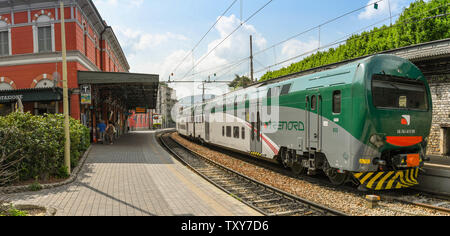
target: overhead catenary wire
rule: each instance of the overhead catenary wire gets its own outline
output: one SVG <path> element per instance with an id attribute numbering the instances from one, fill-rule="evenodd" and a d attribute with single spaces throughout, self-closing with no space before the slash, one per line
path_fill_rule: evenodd
<path id="1" fill-rule="evenodd" d="M 179 68 L 186 60 L 195 50 L 206 37 L 211 31 L 218 23 L 222 18 L 224 16 L 228 13 L 228 12 L 238 0 L 234 0 L 231 4 L 220 16 L 215 22 L 209 29 L 196 44 L 187 54 L 182 60 L 176 67 L 173 71 L 173 73 L 176 73 Z"/>
<path id="2" fill-rule="evenodd" d="M 360 36 L 351 39 L 347 39 L 339 41 L 334 41 L 334 42 L 321 47 L 309 51 L 298 55 L 279 62 L 266 67 L 262 69 L 255 72 L 255 73 L 259 73 L 276 66 L 280 65 L 298 58 L 321 50 L 336 45 L 358 39 L 367 35 L 358 35 Z M 444 13 L 446 14 L 441 14 L 424 18 L 418 20 L 405 22 L 407 21 L 398 23 L 388 27 L 370 32 L 370 34 L 371 34 L 389 29 L 395 27 L 406 24 L 418 22 L 420 21 L 443 17 L 450 15 L 450 13 Z M 408 20 L 412 18 L 415 18 L 411 16 Z"/>
<path id="3" fill-rule="evenodd" d="M 265 67 L 261 70 L 256 71 L 255 73 L 259 73 L 263 71 L 295 59 L 302 56 L 319 51 L 325 48 L 328 48 L 335 45 L 343 43 L 349 40 L 346 38 L 356 33 L 376 25 L 391 18 L 402 14 L 401 13 L 389 17 L 370 25 L 356 31 L 341 38 L 337 40 L 332 43 L 322 46 L 313 50 L 277 63 L 275 63 L 269 66 Z M 343 17 L 356 12 L 380 2 L 385 0 L 380 0 L 351 11 L 339 16 L 329 20 L 317 26 L 311 28 L 307 30 L 295 35 L 262 50 L 255 53 L 254 52 L 254 56 L 262 53 L 270 49 L 274 49 L 274 56 L 275 54 L 275 47 L 284 43 L 294 38 L 311 31 L 319 27 L 330 23 Z M 232 62 L 216 67 L 211 68 L 200 72 L 197 72 L 189 76 L 189 77 L 204 73 L 209 71 L 213 71 L 222 68 L 222 71 L 232 67 L 236 67 L 234 66 L 245 60 L 249 60 L 249 57 L 245 57 L 234 62 Z M 430 12 L 443 7 L 450 5 L 450 3 L 447 3 L 432 9 L 428 10 L 422 13 Z M 398 25 L 396 24 L 389 27 L 395 27 Z M 411 17 L 405 20 L 408 20 L 416 17 Z M 276 62 L 276 57 L 274 61 Z M 197 65 L 200 63 L 199 61 Z M 345 39 L 346 40 L 340 40 Z"/>
<path id="4" fill-rule="evenodd" d="M 220 42 L 213 48 L 202 58 L 194 65 L 192 69 L 187 72 L 183 77 L 184 78 L 186 78 L 189 73 L 191 72 L 202 62 L 214 51 L 224 42 L 230 37 L 246 23 L 250 20 L 261 11 L 270 4 L 273 0 L 270 0 L 260 8 L 249 17 L 237 27 Z"/>
<path id="5" fill-rule="evenodd" d="M 316 26 L 310 28 L 304 31 L 290 37 L 284 40 L 272 45 L 271 46 L 259 51 L 254 53 L 254 55 L 257 55 L 262 53 L 275 47 L 285 43 L 304 34 L 308 33 L 317 29 L 319 29 L 323 26 L 335 21 L 348 15 L 352 14 L 368 7 L 369 7 L 386 0 L 379 0 L 377 1 L 364 6 L 348 12 L 344 14 L 329 20 Z"/>
<path id="6" fill-rule="evenodd" d="M 325 22 L 292 36 L 271 46 L 259 51 L 254 53 L 253 56 L 256 56 L 266 51 L 276 47 L 302 35 L 317 29 L 332 22 L 351 14 L 352 14 L 368 7 L 386 0 L 379 0 L 377 1 L 348 12 L 332 19 L 328 20 Z M 236 31 L 254 15 L 259 12 L 263 8 L 271 2 L 269 0 L 269 2 L 256 12 L 244 22 L 243 23 L 241 19 L 241 25 L 237 28 L 226 38 L 220 43 L 204 57 L 201 60 L 201 61 L 197 62 L 197 65 L 207 57 L 208 55 L 224 41 Z M 186 73 L 183 77 L 183 79 L 185 79 L 202 73 L 205 72 L 214 70 L 216 67 L 207 70 L 201 71 L 203 72 L 192 73 L 190 76 L 186 77 L 189 73 L 193 71 L 196 66 L 195 64 L 192 69 Z M 243 60 L 248 60 L 249 58 L 250 57 L 246 57 L 235 61 L 238 63 L 242 61 Z M 232 63 L 229 63 L 234 65 L 233 61 Z"/>

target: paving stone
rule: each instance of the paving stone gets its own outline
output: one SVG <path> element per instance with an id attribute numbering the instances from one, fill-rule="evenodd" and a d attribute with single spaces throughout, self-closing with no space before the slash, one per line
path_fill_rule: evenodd
<path id="1" fill-rule="evenodd" d="M 38 192 L 10 194 L 0 197 L 0 199 L 7 199 L 15 204 L 33 204 L 56 208 L 58 215 L 106 216 L 115 215 L 127 216 L 180 215 L 244 216 L 259 214 L 247 206 L 226 194 L 195 174 L 171 157 L 157 142 L 153 132 L 134 132 L 124 136 L 113 145 L 94 145 L 77 179 L 71 184 Z"/>

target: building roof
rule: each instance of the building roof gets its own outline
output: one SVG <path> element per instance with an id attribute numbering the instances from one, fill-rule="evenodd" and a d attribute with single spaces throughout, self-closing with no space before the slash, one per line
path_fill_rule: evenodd
<path id="1" fill-rule="evenodd" d="M 155 109 L 156 105 L 159 82 L 159 75 L 128 73 L 106 72 L 98 72 L 78 71 L 78 82 L 80 85 L 87 84 L 93 85 L 102 90 L 106 90 L 110 91 L 114 97 L 121 97 L 126 103 L 127 109 L 134 109 L 137 107 L 145 107 L 149 109 Z"/>

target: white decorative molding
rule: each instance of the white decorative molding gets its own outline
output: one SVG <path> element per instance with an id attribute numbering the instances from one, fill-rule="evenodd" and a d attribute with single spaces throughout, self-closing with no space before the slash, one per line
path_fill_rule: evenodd
<path id="1" fill-rule="evenodd" d="M 12 53 L 12 41 L 11 32 L 11 28 L 9 28 L 8 31 L 9 48 L 9 54 L 11 57 Z"/>
<path id="2" fill-rule="evenodd" d="M 34 53 L 38 53 L 39 49 L 38 48 L 38 33 L 37 26 L 35 25 L 32 26 L 33 34 L 33 51 Z"/>
<path id="3" fill-rule="evenodd" d="M 51 25 L 51 30 L 52 46 L 52 52 L 56 52 L 56 48 L 55 37 L 56 36 L 55 33 L 55 26 L 53 22 Z"/>
<path id="4" fill-rule="evenodd" d="M 0 66 L 14 66 L 21 65 L 38 64 L 53 63 L 57 63 L 62 62 L 62 58 L 61 53 L 41 53 L 37 54 L 31 54 L 17 55 L 1 58 L 0 59 Z M 98 67 L 85 56 L 78 51 L 68 51 L 67 54 L 67 62 L 77 62 L 79 63 L 90 71 L 101 71 Z"/>

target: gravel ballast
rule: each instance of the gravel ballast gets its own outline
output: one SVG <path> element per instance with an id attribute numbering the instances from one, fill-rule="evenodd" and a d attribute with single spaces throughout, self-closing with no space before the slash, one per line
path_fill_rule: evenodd
<path id="1" fill-rule="evenodd" d="M 251 164 L 191 142 L 178 135 L 177 133 L 173 133 L 172 138 L 187 148 L 205 157 L 226 167 L 234 170 L 242 174 L 266 184 L 308 200 L 351 215 L 358 216 L 409 216 L 413 215 L 426 216 L 450 216 L 450 214 L 426 208 L 395 202 L 381 201 L 378 208 L 370 209 L 367 206 L 367 201 L 360 195 L 343 190 L 338 190 L 318 184 L 310 183 L 306 181 L 286 176 L 276 172 L 260 167 Z"/>

